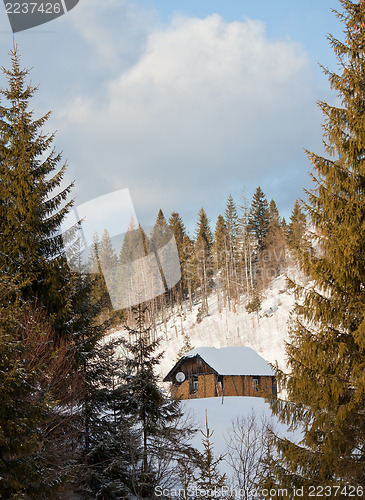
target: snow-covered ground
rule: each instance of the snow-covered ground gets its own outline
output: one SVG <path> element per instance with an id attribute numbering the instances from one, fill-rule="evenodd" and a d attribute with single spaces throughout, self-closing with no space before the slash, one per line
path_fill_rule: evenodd
<path id="1" fill-rule="evenodd" d="M 228 434 L 228 430 L 233 420 L 237 419 L 237 417 L 248 417 L 252 412 L 256 415 L 259 422 L 264 421 L 271 424 L 276 433 L 281 436 L 287 435 L 292 439 L 296 439 L 300 438 L 300 433 L 296 432 L 288 432 L 287 427 L 279 422 L 272 414 L 269 404 L 261 397 L 246 397 L 232 396 L 223 398 L 223 405 L 221 397 L 186 400 L 182 402 L 184 413 L 188 413 L 195 421 L 200 429 L 205 430 L 206 422 L 206 413 L 207 411 L 208 426 L 210 430 L 214 431 L 212 439 L 215 455 L 224 454 L 226 450 L 225 438 Z M 193 443 L 197 448 L 201 448 L 202 434 L 199 432 L 195 435 Z"/>
<path id="2" fill-rule="evenodd" d="M 203 318 L 201 322 L 197 322 L 198 311 L 200 304 L 195 305 L 190 313 L 187 302 L 183 313 L 174 315 L 164 324 L 160 325 L 157 332 L 162 338 L 161 348 L 165 353 L 160 368 L 161 375 L 165 376 L 176 362 L 177 354 L 184 342 L 184 335 L 188 335 L 193 348 L 205 346 L 210 347 L 242 346 L 250 347 L 257 351 L 262 357 L 271 363 L 278 363 L 280 368 L 285 369 L 285 342 L 288 338 L 287 321 L 294 302 L 292 295 L 287 290 L 285 276 L 280 276 L 272 281 L 264 296 L 259 314 L 246 312 L 244 298 L 237 308 L 223 308 L 220 313 L 217 298 L 214 293 L 209 296 L 209 315 Z"/>
<path id="3" fill-rule="evenodd" d="M 213 431 L 211 441 L 215 460 L 220 456 L 224 456 L 218 467 L 221 474 L 225 473 L 227 478 L 228 485 L 233 477 L 233 472 L 229 464 L 229 458 L 227 454 L 227 445 L 230 435 L 233 435 L 232 422 L 238 419 L 246 419 L 245 430 L 245 437 L 241 448 L 241 452 L 246 447 L 255 446 L 254 442 L 257 438 L 258 434 L 253 434 L 268 426 L 279 436 L 288 438 L 292 441 L 298 442 L 302 436 L 298 430 L 290 432 L 285 425 L 280 423 L 276 417 L 272 415 L 269 405 L 263 398 L 257 397 L 225 397 L 222 405 L 222 398 L 211 398 L 188 400 L 182 402 L 184 413 L 189 415 L 199 429 L 205 432 L 207 418 L 209 431 Z M 198 431 L 195 435 L 192 441 L 192 445 L 201 452 L 205 451 L 202 442 L 203 436 L 202 432 Z M 253 414 L 257 425 L 256 431 L 248 424 L 253 421 L 251 419 Z M 254 452 L 251 448 L 250 453 Z"/>

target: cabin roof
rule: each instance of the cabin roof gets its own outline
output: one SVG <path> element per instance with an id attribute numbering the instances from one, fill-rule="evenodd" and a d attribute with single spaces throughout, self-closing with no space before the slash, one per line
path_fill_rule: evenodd
<path id="1" fill-rule="evenodd" d="M 166 376 L 164 380 L 169 380 L 174 373 L 182 366 L 184 361 L 192 358 L 199 357 L 219 375 L 240 375 L 263 376 L 274 376 L 275 374 L 273 370 L 267 361 L 259 355 L 256 351 L 248 347 L 239 346 L 235 347 L 225 347 L 221 348 L 207 347 L 202 347 L 196 348 L 189 352 L 179 360 Z"/>

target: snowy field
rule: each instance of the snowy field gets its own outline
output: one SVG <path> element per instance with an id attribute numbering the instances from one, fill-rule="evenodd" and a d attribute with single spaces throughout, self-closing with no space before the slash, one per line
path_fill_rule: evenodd
<path id="1" fill-rule="evenodd" d="M 272 414 L 269 405 L 263 398 L 257 397 L 244 397 L 232 396 L 223 398 L 223 405 L 221 397 L 187 400 L 182 402 L 184 413 L 189 414 L 200 429 L 205 430 L 207 411 L 208 425 L 209 429 L 214 431 L 212 439 L 215 455 L 225 454 L 225 439 L 228 434 L 228 430 L 233 420 L 242 417 L 247 417 L 253 412 L 256 416 L 258 422 L 263 422 L 270 423 L 277 434 L 281 436 L 290 435 L 290 439 L 301 437 L 299 433 L 288 432 L 287 427 L 279 422 Z M 201 449 L 202 434 L 198 431 L 194 438 L 193 444 L 199 449 Z"/>

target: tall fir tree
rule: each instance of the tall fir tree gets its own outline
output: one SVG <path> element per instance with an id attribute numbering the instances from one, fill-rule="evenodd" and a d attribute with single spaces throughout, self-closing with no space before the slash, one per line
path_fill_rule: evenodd
<path id="1" fill-rule="evenodd" d="M 281 458 L 270 463 L 271 484 L 286 486 L 303 486 L 308 494 L 310 486 L 319 486 L 337 488 L 336 498 L 348 497 L 350 485 L 354 487 L 354 495 L 363 496 L 356 488 L 365 487 L 365 305 L 365 110 L 365 89 L 364 85 L 365 63 L 365 1 L 339 0 L 343 10 L 336 13 L 344 26 L 344 43 L 329 35 L 329 41 L 340 63 L 341 75 L 324 69 L 332 87 L 339 96 L 340 107 L 330 105 L 323 100 L 318 103 L 326 118 L 323 127 L 327 158 L 308 152 L 315 169 L 312 178 L 316 187 L 308 193 L 308 201 L 304 206 L 315 231 L 314 238 L 318 241 L 319 251 L 313 256 L 299 252 L 301 268 L 309 278 L 311 286 L 306 287 L 296 284 L 296 295 L 299 299 L 291 328 L 291 341 L 287 350 L 290 374 L 278 373 L 279 381 L 287 389 L 288 401 L 273 400 L 272 408 L 284 421 L 303 430 L 303 440 L 300 444 L 276 437 L 276 443 Z"/>
<path id="2" fill-rule="evenodd" d="M 15 46 L 11 53 L 12 69 L 2 69 L 9 86 L 0 90 L 0 94 L 5 102 L 0 105 L 0 144 L 1 150 L 0 173 L 0 242 L 2 271 L 20 278 L 23 299 L 28 300 L 37 296 L 57 326 L 64 320 L 69 309 L 69 302 L 67 282 L 69 278 L 68 272 L 62 249 L 62 238 L 59 232 L 60 224 L 72 206 L 72 201 L 67 201 L 72 185 L 67 186 L 55 195 L 55 190 L 60 187 L 65 171 L 65 165 L 57 170 L 61 156 L 55 153 L 53 148 L 54 134 L 46 135 L 40 131 L 49 118 L 50 112 L 39 118 L 34 118 L 29 104 L 37 89 L 26 82 L 29 71 L 20 67 L 18 50 Z"/>
<path id="3" fill-rule="evenodd" d="M 239 229 L 239 223 L 238 219 L 237 208 L 231 193 L 228 198 L 224 215 L 224 218 L 227 229 L 229 240 L 229 246 L 233 248 L 235 247 L 238 235 Z"/>
<path id="4" fill-rule="evenodd" d="M 191 243 L 186 231 L 186 228 L 181 217 L 178 213 L 174 212 L 170 216 L 168 224 L 174 235 L 178 251 L 181 270 L 181 279 L 177 288 L 178 288 L 181 296 L 181 298 L 185 298 L 189 292 L 188 262 L 191 255 Z"/>
<path id="5" fill-rule="evenodd" d="M 201 309 L 203 313 L 208 313 L 208 294 L 211 287 L 213 271 L 212 252 L 213 239 L 210 227 L 210 221 L 206 214 L 205 210 L 201 208 L 198 215 L 198 219 L 195 232 L 196 236 L 194 251 L 194 262 L 197 282 L 199 283 L 202 303 Z"/>
<path id="6" fill-rule="evenodd" d="M 265 249 L 261 257 L 262 268 L 264 272 L 263 280 L 265 284 L 283 272 L 286 264 L 286 239 L 285 234 L 277 207 L 275 201 L 271 199 L 269 206 L 269 221 L 267 233 L 265 239 Z"/>
<path id="7" fill-rule="evenodd" d="M 308 247 L 308 243 L 306 240 L 306 219 L 305 215 L 302 210 L 299 200 L 296 200 L 294 204 L 293 210 L 290 218 L 290 222 L 287 229 L 287 239 L 289 247 L 295 250 L 305 249 Z"/>
<path id="8" fill-rule="evenodd" d="M 213 246 L 214 258 L 217 270 L 218 271 L 222 270 L 225 275 L 225 272 L 227 261 L 228 233 L 226 224 L 224 219 L 222 215 L 219 215 L 216 223 L 214 235 L 214 244 Z"/>
<path id="9" fill-rule="evenodd" d="M 26 498 L 42 499 L 54 496 L 71 476 L 71 469 L 75 464 L 75 454 L 72 448 L 72 440 L 77 436 L 74 432 L 75 419 L 72 414 L 75 399 L 74 390 L 78 388 L 78 377 L 75 373 L 72 357 L 65 345 L 55 345 L 54 334 L 39 305 L 35 303 L 24 304 L 22 298 L 22 290 L 19 286 L 17 277 L 7 277 L 2 275 L 0 281 L 0 385 L 1 389 L 0 408 L 0 497 L 5 499 Z M 61 406 L 66 412 L 60 412 Z"/>
<path id="10" fill-rule="evenodd" d="M 265 239 L 268 231 L 269 223 L 269 208 L 267 200 L 265 195 L 260 186 L 258 186 L 254 194 L 250 210 L 248 221 L 250 230 L 252 231 L 255 237 L 257 242 L 258 250 L 261 251 L 265 248 Z"/>
<path id="11" fill-rule="evenodd" d="M 181 416 L 180 401 L 171 399 L 163 393 L 159 385 L 159 378 L 156 373 L 156 369 L 161 360 L 163 353 L 155 354 L 159 341 L 151 341 L 150 327 L 147 318 L 149 308 L 140 304 L 134 308 L 136 328 L 126 327 L 132 341 L 123 340 L 123 344 L 128 354 L 125 363 L 124 410 L 133 420 L 138 437 L 139 446 L 136 450 L 135 461 L 132 465 L 132 483 L 133 493 L 140 498 L 152 498 L 156 487 L 164 480 L 163 474 L 171 475 L 172 471 L 170 466 L 174 466 L 174 462 L 182 458 L 190 449 L 185 439 L 191 434 L 190 430 L 179 427 L 178 422 Z"/>
<path id="12" fill-rule="evenodd" d="M 224 216 L 225 223 L 227 228 L 227 234 L 228 238 L 227 245 L 227 269 L 228 273 L 227 278 L 227 289 L 229 298 L 237 300 L 240 293 L 240 286 L 239 282 L 240 270 L 240 253 L 238 248 L 239 226 L 238 214 L 236 205 L 231 194 L 229 195 Z"/>

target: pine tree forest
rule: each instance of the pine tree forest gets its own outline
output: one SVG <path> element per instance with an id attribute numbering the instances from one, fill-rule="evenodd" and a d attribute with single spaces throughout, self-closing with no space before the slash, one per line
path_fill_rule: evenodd
<path id="1" fill-rule="evenodd" d="M 75 203 L 72 183 L 61 189 L 67 168 L 56 148 L 56 135 L 42 132 L 51 113 L 38 117 L 31 100 L 39 89 L 30 83 L 30 70 L 23 69 L 18 48 L 14 45 L 7 68 L 3 68 L 0 106 L 0 499 L 61 499 L 89 500 L 175 498 L 155 492 L 180 486 L 186 492 L 191 485 L 211 493 L 183 498 L 214 498 L 213 489 L 226 489 L 218 498 L 237 499 L 226 491 L 232 482 L 221 470 L 222 464 L 232 462 L 237 484 L 286 492 L 281 498 L 296 498 L 295 491 L 307 491 L 302 497 L 346 498 L 353 486 L 365 488 L 365 51 L 365 1 L 338 0 L 342 10 L 334 11 L 344 28 L 344 40 L 327 37 L 340 65 L 338 74 L 323 66 L 338 103 L 317 102 L 323 114 L 324 155 L 306 151 L 312 169 L 311 186 L 294 204 L 286 223 L 275 200 L 258 185 L 248 197 L 243 178 L 239 200 L 223 192 L 223 211 L 213 219 L 204 207 L 197 208 L 194 225 L 175 211 L 167 214 L 162 206 L 150 231 L 132 221 L 119 248 L 107 230 L 94 236 L 87 259 L 71 267 L 60 229 Z M 274 366 L 280 392 L 265 395 L 273 415 L 290 429 L 300 430 L 303 439 L 299 442 L 281 435 L 271 425 L 259 425 L 254 414 L 235 422 L 226 455 L 214 454 L 214 432 L 208 424 L 201 430 L 185 414 L 181 400 L 173 398 L 159 372 L 170 318 L 181 324 L 177 354 L 171 366 L 194 349 L 195 341 L 183 327 L 183 320 L 194 313 L 194 324 L 201 325 L 214 311 L 248 315 L 251 321 L 259 321 L 262 304 L 270 282 L 283 275 L 296 301 L 288 322 L 290 340 L 286 346 L 289 372 Z M 129 288 L 137 275 L 146 280 L 152 298 L 117 309 L 109 287 Z M 156 250 L 169 242 L 174 236 L 181 273 L 179 282 L 170 288 Z M 127 267 L 149 255 L 156 255 L 157 265 L 153 272 Z M 104 269 L 128 269 L 119 280 L 116 273 L 112 285 Z M 191 444 L 198 435 L 202 443 L 199 450 Z"/>

